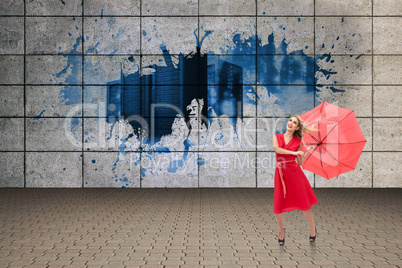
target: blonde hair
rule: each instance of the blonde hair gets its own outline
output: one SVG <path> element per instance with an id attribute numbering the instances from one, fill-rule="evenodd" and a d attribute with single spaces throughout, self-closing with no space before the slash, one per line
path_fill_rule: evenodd
<path id="1" fill-rule="evenodd" d="M 299 129 L 294 132 L 294 135 L 300 139 L 302 138 L 305 133 L 309 133 L 314 130 L 314 128 L 306 125 L 302 119 L 301 119 L 299 115 L 292 115 L 288 118 L 294 117 L 297 118 L 298 122 L 298 125 Z"/>

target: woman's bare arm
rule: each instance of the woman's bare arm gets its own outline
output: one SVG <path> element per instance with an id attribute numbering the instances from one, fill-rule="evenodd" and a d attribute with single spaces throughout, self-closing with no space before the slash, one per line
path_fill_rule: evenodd
<path id="1" fill-rule="evenodd" d="M 296 151 L 287 150 L 279 147 L 278 142 L 276 135 L 273 135 L 273 147 L 276 153 L 281 154 L 299 155 L 303 154 L 303 152 L 299 150 L 295 152 Z"/>

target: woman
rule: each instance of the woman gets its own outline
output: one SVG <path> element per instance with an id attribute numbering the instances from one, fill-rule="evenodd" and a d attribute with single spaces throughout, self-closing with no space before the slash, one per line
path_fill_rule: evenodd
<path id="1" fill-rule="evenodd" d="M 312 205 L 319 203 L 306 177 L 300 167 L 304 160 L 305 155 L 301 150 L 301 139 L 304 133 L 312 131 L 312 129 L 305 126 L 301 118 L 296 115 L 292 115 L 287 124 L 287 129 L 285 133 L 277 134 L 273 135 L 273 145 L 276 155 L 277 163 L 275 173 L 274 206 L 274 211 L 280 231 L 278 242 L 280 246 L 284 245 L 285 239 L 285 232 L 283 226 L 283 212 L 286 212 L 298 209 L 303 211 L 310 224 L 310 242 L 314 242 L 316 237 L 316 229 L 313 218 L 313 215 L 310 209 Z M 297 157 L 297 163 L 295 160 Z"/>

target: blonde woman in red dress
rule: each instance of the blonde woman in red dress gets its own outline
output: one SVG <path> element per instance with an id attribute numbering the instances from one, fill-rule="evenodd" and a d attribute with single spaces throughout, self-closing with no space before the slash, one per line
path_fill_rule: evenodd
<path id="1" fill-rule="evenodd" d="M 301 118 L 296 115 L 292 115 L 289 119 L 286 132 L 273 135 L 273 145 L 276 155 L 277 164 L 276 165 L 274 187 L 274 211 L 280 231 L 278 241 L 279 245 L 283 246 L 285 241 L 285 233 L 283 225 L 283 212 L 286 212 L 299 209 L 302 210 L 310 224 L 310 234 L 309 241 L 314 243 L 316 236 L 316 228 L 314 222 L 311 206 L 318 203 L 318 201 L 307 178 L 300 167 L 306 155 L 301 150 L 301 139 L 304 133 L 312 131 L 312 129 L 305 126 Z"/>

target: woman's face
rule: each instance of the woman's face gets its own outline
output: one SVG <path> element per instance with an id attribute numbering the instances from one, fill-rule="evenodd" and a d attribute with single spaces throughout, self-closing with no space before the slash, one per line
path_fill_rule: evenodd
<path id="1" fill-rule="evenodd" d="M 293 132 L 299 129 L 298 124 L 299 123 L 297 118 L 296 117 L 292 117 L 290 118 L 289 119 L 289 120 L 287 124 L 287 130 L 291 131 L 292 132 Z"/>

